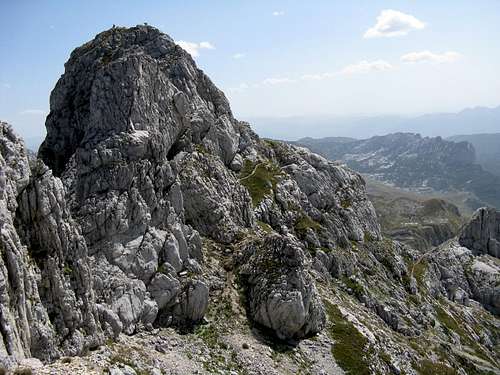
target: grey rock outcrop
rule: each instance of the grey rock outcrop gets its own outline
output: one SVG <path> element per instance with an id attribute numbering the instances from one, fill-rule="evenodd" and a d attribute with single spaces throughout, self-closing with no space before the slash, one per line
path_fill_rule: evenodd
<path id="1" fill-rule="evenodd" d="M 147 25 L 128 29 L 116 28 L 99 34 L 96 38 L 73 52 L 51 96 L 51 111 L 46 122 L 47 136 L 38 154 L 63 182 L 71 214 L 80 226 L 92 259 L 96 301 L 110 309 L 120 320 L 121 325 L 111 321 L 106 323 L 114 332 L 121 326 L 123 331 L 130 334 L 143 327 L 166 322 L 182 324 L 199 321 L 208 307 L 209 292 L 201 274 L 203 263 L 201 235 L 224 244 L 233 244 L 250 231 L 254 231 L 257 219 L 268 224 L 283 236 L 292 231 L 299 240 L 295 247 L 333 247 L 353 241 L 363 241 L 365 237 L 380 239 L 380 229 L 372 206 L 366 197 L 363 180 L 359 175 L 309 152 L 292 146 L 268 144 L 253 133 L 248 125 L 234 119 L 225 96 L 196 66 L 191 57 L 167 36 Z M 307 280 L 307 293 L 301 297 L 305 310 L 299 314 L 296 304 L 281 304 L 281 319 L 297 314 L 300 321 L 321 312 L 321 302 L 310 297 L 313 281 Z M 300 337 L 321 327 L 319 316 L 307 323 L 294 322 L 292 328 L 272 320 L 269 324 L 280 337 Z M 272 169 L 274 174 L 254 182 L 263 165 Z M 256 168 L 252 173 L 244 168 L 249 165 Z M 101 318 L 111 318 L 110 314 L 100 313 Z M 189 277 L 180 277 L 178 273 L 188 273 Z M 298 281 L 284 279 L 291 285 Z M 301 262 L 299 268 L 308 266 Z"/>
<path id="2" fill-rule="evenodd" d="M 500 259 L 500 212 L 493 208 L 481 208 L 476 211 L 470 221 L 463 230 L 459 238 L 459 243 L 463 246 L 468 248 L 477 254 L 488 254 Z"/>
<path id="3" fill-rule="evenodd" d="M 495 209 L 483 208 L 477 210 L 458 236 L 437 248 L 435 252 L 428 255 L 431 260 L 428 280 L 432 291 L 437 294 L 441 293 L 446 295 L 451 300 L 466 304 L 472 299 L 477 301 L 494 314 L 500 314 L 500 267 L 498 263 L 499 214 Z"/>
<path id="4" fill-rule="evenodd" d="M 0 202 L 2 265 L 1 330 L 3 338 L 2 356 L 8 355 L 20 359 L 33 356 L 46 360 L 51 360 L 62 355 L 76 355 L 84 350 L 97 345 L 102 341 L 102 333 L 99 325 L 85 240 L 81 235 L 79 227 L 72 218 L 65 201 L 65 190 L 63 185 L 41 161 L 33 161 L 31 167 L 22 141 L 14 135 L 11 128 L 6 123 L 0 123 L 1 164 L 0 173 Z"/>
<path id="5" fill-rule="evenodd" d="M 252 244 L 245 251 L 241 274 L 248 289 L 249 303 L 248 307 L 250 316 L 257 322 L 273 330 L 279 338 L 286 340 L 300 338 L 317 333 L 324 328 L 326 320 L 325 313 L 313 280 L 305 268 L 304 254 L 299 246 L 292 239 L 275 235 L 268 235 L 262 244 Z"/>

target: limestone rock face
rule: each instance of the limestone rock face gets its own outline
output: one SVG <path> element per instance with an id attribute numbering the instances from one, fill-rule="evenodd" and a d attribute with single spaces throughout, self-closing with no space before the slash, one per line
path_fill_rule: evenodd
<path id="1" fill-rule="evenodd" d="M 493 208 L 481 208 L 476 211 L 470 221 L 463 230 L 459 238 L 459 241 L 461 245 L 468 248 L 477 254 L 488 254 L 500 259 L 500 212 Z"/>
<path id="2" fill-rule="evenodd" d="M 125 332 L 130 333 L 155 322 L 158 314 L 162 316 L 170 314 L 178 320 L 184 320 L 174 308 L 176 304 L 182 305 L 186 320 L 199 320 L 203 315 L 208 299 L 208 293 L 201 293 L 196 313 L 190 312 L 191 305 L 184 300 L 192 293 L 180 293 L 181 283 L 176 274 L 186 269 L 198 274 L 201 257 L 201 241 L 197 230 L 185 222 L 208 204 L 210 192 L 220 195 L 230 193 L 216 184 L 207 190 L 193 192 L 183 184 L 182 176 L 189 173 L 189 181 L 198 182 L 184 164 L 183 157 L 204 140 L 203 148 L 214 153 L 221 181 L 230 180 L 226 167 L 233 159 L 239 144 L 239 135 L 225 97 L 195 65 L 190 56 L 165 35 L 150 27 L 137 27 L 129 29 L 113 29 L 98 35 L 94 40 L 75 50 L 66 65 L 65 72 L 51 95 L 51 111 L 47 121 L 47 137 L 38 154 L 62 180 L 68 191 L 67 199 L 75 218 L 81 226 L 90 253 L 95 259 L 94 283 L 98 301 L 108 305 L 120 319 Z M 231 222 L 234 210 L 224 206 L 211 222 L 217 230 L 223 221 Z M 196 226 L 204 233 L 227 235 L 223 230 L 211 231 L 201 224 Z M 246 220 L 237 221 L 240 226 L 252 224 L 251 212 L 247 209 Z M 197 279 L 195 291 L 205 290 L 203 279 Z M 168 280 L 159 268 L 173 268 Z M 203 187 L 210 186 L 210 180 L 200 181 Z"/>
<path id="3" fill-rule="evenodd" d="M 474 254 L 474 252 L 460 245 L 456 239 L 439 246 L 435 254 L 431 255 L 431 262 L 428 274 L 428 280 L 430 288 L 434 294 L 438 295 L 442 294 L 451 300 L 466 305 L 468 305 L 472 299 L 478 302 L 494 314 L 500 314 L 500 269 L 497 259 L 487 254 Z"/>
<path id="4" fill-rule="evenodd" d="M 92 276 L 88 261 L 86 244 L 78 225 L 72 218 L 65 200 L 65 189 L 60 179 L 53 177 L 51 171 L 40 161 L 33 161 L 31 167 L 22 141 L 14 135 L 9 125 L 0 122 L 0 202 L 2 263 L 1 306 L 3 346 L 1 350 L 2 356 L 9 355 L 18 359 L 34 356 L 46 360 L 51 360 L 61 355 L 75 355 L 87 348 L 97 346 L 102 339 L 92 286 Z"/>
<path id="5" fill-rule="evenodd" d="M 476 300 L 487 309 L 496 315 L 500 314 L 500 267 L 498 262 L 500 214 L 493 208 L 482 208 L 477 210 L 458 236 L 452 240 L 440 246 L 431 256 L 432 262 L 429 280 L 432 290 L 436 293 L 443 293 L 450 299 L 467 305 L 470 300 Z"/>

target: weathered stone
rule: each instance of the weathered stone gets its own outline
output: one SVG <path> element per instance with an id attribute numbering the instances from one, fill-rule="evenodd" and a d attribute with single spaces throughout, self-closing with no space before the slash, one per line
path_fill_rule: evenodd
<path id="1" fill-rule="evenodd" d="M 304 261 L 304 255 L 300 247 L 289 238 L 276 235 L 267 236 L 263 244 L 250 246 L 246 249 L 247 254 L 241 272 L 244 277 L 247 290 L 250 316 L 257 322 L 273 330 L 280 339 L 299 339 L 319 332 L 325 325 L 325 313 L 314 284 L 313 280 L 305 268 Z"/>
<path id="2" fill-rule="evenodd" d="M 157 273 L 149 285 L 148 289 L 152 296 L 155 300 L 160 310 L 167 306 L 171 303 L 173 299 L 177 297 L 181 290 L 180 283 L 176 278 L 168 274 Z"/>
<path id="3" fill-rule="evenodd" d="M 473 251 L 476 254 L 489 254 L 497 258 L 500 258 L 500 212 L 493 208 L 479 208 L 474 214 L 472 218 L 462 231 L 462 232 L 459 238 L 459 243 Z"/>

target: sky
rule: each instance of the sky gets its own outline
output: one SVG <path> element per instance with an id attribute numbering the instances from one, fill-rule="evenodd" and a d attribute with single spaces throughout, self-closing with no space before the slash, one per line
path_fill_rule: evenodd
<path id="1" fill-rule="evenodd" d="M 64 64 L 72 50 L 113 25 L 130 26 L 147 22 L 168 34 L 193 55 L 197 63 L 228 96 L 235 116 L 240 119 L 303 116 L 413 115 L 436 112 L 455 112 L 468 107 L 483 106 L 494 107 L 500 105 L 500 0 L 340 1 L 331 0 L 295 1 L 184 0 L 180 1 L 94 0 L 78 1 L 0 0 L 0 119 L 11 123 L 25 138 L 38 137 L 44 133 L 44 121 L 49 109 L 50 92 L 64 70 Z"/>

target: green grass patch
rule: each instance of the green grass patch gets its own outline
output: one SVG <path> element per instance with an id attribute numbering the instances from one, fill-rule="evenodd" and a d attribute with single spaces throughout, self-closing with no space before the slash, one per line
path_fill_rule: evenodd
<path id="1" fill-rule="evenodd" d="M 315 231 L 320 230 L 321 226 L 319 223 L 312 219 L 307 215 L 302 215 L 297 221 L 294 226 L 295 232 L 301 237 L 305 236 L 305 235 L 309 228 Z"/>
<path id="2" fill-rule="evenodd" d="M 344 370 L 346 374 L 357 375 L 368 375 L 371 373 L 369 367 L 368 359 L 363 354 L 367 352 L 368 346 L 368 340 L 357 330 L 353 324 L 343 317 L 338 307 L 327 301 L 324 301 L 328 318 L 330 323 L 328 330 L 330 337 L 335 341 L 331 349 L 332 355 L 339 366 Z"/>
<path id="3" fill-rule="evenodd" d="M 370 232 L 366 231 L 364 233 L 364 242 L 371 242 L 375 241 L 375 238 Z"/>
<path id="4" fill-rule="evenodd" d="M 264 142 L 269 146 L 275 149 L 281 146 L 282 146 L 281 142 L 274 140 L 269 139 L 265 139 Z"/>
<path id="5" fill-rule="evenodd" d="M 416 263 L 412 266 L 413 271 L 413 275 L 417 282 L 419 289 L 421 288 L 423 284 L 423 280 L 427 271 L 427 269 L 428 265 L 426 260 L 422 259 L 420 262 Z"/>
<path id="6" fill-rule="evenodd" d="M 70 276 L 73 272 L 72 268 L 70 266 L 66 265 L 65 265 L 63 269 L 63 273 L 68 276 Z"/>
<path id="7" fill-rule="evenodd" d="M 344 209 L 348 209 L 349 208 L 352 206 L 352 202 L 350 198 L 345 198 L 347 199 L 342 199 L 340 203 L 342 208 Z"/>
<path id="8" fill-rule="evenodd" d="M 440 323 L 448 329 L 455 332 L 460 335 L 465 334 L 465 333 L 452 316 L 451 316 L 446 312 L 439 306 L 435 306 L 436 315 Z"/>
<path id="9" fill-rule="evenodd" d="M 200 153 L 203 154 L 207 154 L 209 153 L 205 146 L 202 144 L 196 144 L 195 146 L 195 150 Z"/>
<path id="10" fill-rule="evenodd" d="M 219 343 L 220 337 L 218 332 L 216 328 L 210 324 L 205 325 L 200 325 L 195 328 L 194 334 L 202 340 L 208 347 L 214 349 L 220 347 Z"/>
<path id="11" fill-rule="evenodd" d="M 469 346 L 474 352 L 478 357 L 486 361 L 491 361 L 489 357 L 477 342 L 471 338 L 471 335 L 462 328 L 452 316 L 439 306 L 435 306 L 436 317 L 441 324 L 444 328 L 445 332 L 452 331 L 459 335 L 461 340 L 462 344 Z"/>
<path id="12" fill-rule="evenodd" d="M 253 163 L 246 159 L 243 168 L 240 174 L 240 183 L 246 187 L 250 194 L 254 206 L 257 206 L 266 196 L 270 195 L 278 182 L 278 178 L 281 174 L 279 167 L 274 164 L 266 162 L 260 163 Z"/>
<path id="13" fill-rule="evenodd" d="M 364 287 L 355 280 L 347 277 L 343 277 L 342 280 L 347 287 L 351 290 L 353 295 L 357 297 L 359 300 L 364 294 Z"/>

